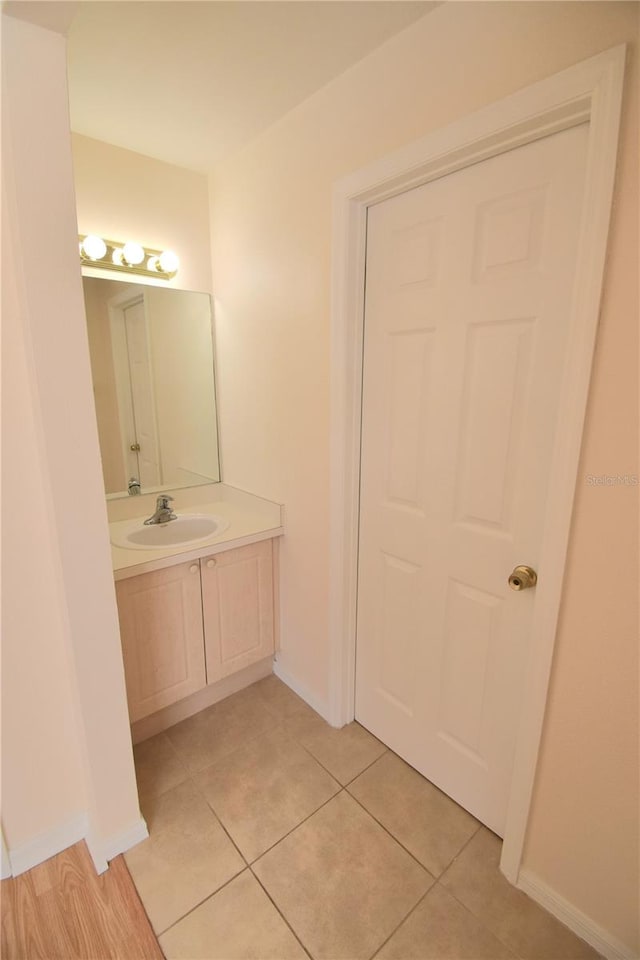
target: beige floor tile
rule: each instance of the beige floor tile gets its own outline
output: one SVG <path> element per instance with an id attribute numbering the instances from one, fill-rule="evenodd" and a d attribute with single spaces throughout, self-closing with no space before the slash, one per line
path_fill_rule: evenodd
<path id="1" fill-rule="evenodd" d="M 250 871 L 246 870 L 159 938 L 166 960 L 299 960 L 307 955 L 268 898 Z"/>
<path id="2" fill-rule="evenodd" d="M 265 705 L 273 714 L 276 719 L 285 720 L 290 718 L 313 717 L 318 716 L 312 708 L 277 677 L 273 674 L 252 685 L 252 689 L 258 694 Z"/>
<path id="3" fill-rule="evenodd" d="M 516 955 L 492 935 L 483 924 L 439 885 L 435 884 L 415 910 L 376 955 L 376 960 L 511 960 Z"/>
<path id="4" fill-rule="evenodd" d="M 278 728 L 248 743 L 195 777 L 196 782 L 249 863 L 262 854 L 340 790 L 340 786 L 302 747 Z"/>
<path id="5" fill-rule="evenodd" d="M 499 870 L 501 841 L 484 827 L 474 837 L 442 877 L 441 881 L 453 895 L 472 911 L 500 939 L 525 960 L 595 960 L 599 955 L 563 925 L 524 894 L 508 883 Z"/>
<path id="6" fill-rule="evenodd" d="M 191 773 L 197 773 L 244 744 L 249 740 L 262 734 L 274 725 L 274 718 L 261 697 L 252 687 L 248 687 L 168 729 L 166 735 Z"/>
<path id="7" fill-rule="evenodd" d="M 141 801 L 148 797 L 158 796 L 185 781 L 189 775 L 187 770 L 166 735 L 162 733 L 134 746 L 134 757 L 139 796 Z"/>
<path id="8" fill-rule="evenodd" d="M 435 876 L 439 876 L 479 827 L 478 821 L 393 753 L 387 752 L 347 787 L 350 793 L 378 820 Z"/>
<path id="9" fill-rule="evenodd" d="M 126 862 L 154 929 L 158 933 L 163 931 L 243 869 L 245 864 L 218 821 L 192 782 L 189 780 L 160 796 L 143 801 L 142 808 L 151 836 L 124 855 Z"/>
<path id="10" fill-rule="evenodd" d="M 280 726 L 289 736 L 302 742 L 306 739 L 322 734 L 333 729 L 323 718 L 310 708 L 308 712 L 295 712 L 283 718 L 280 722 Z"/>
<path id="11" fill-rule="evenodd" d="M 298 739 L 339 782 L 344 785 L 350 782 L 386 751 L 386 747 L 355 721 L 339 729 L 334 728 L 323 721 L 318 722 L 314 720 L 299 728 Z M 288 726 L 289 732 L 293 732 L 292 726 Z"/>
<path id="12" fill-rule="evenodd" d="M 370 957 L 400 923 L 433 883 L 433 878 L 388 835 L 344 790 L 254 864 L 253 869 L 280 910 L 315 960 L 357 960 Z"/>

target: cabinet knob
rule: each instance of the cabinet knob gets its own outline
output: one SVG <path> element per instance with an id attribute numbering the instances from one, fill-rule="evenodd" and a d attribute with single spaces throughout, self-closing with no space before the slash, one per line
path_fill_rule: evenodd
<path id="1" fill-rule="evenodd" d="M 206 564 L 207 567 L 211 569 L 212 568 L 216 565 L 216 560 L 214 559 L 209 559 Z"/>
<path id="2" fill-rule="evenodd" d="M 197 573 L 199 568 L 197 564 L 192 564 L 189 569 L 190 573 Z"/>

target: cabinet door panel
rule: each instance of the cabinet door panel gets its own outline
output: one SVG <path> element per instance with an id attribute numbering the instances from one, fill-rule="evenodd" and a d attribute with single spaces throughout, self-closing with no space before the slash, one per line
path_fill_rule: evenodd
<path id="1" fill-rule="evenodd" d="M 202 574 L 202 589 L 207 667 L 207 681 L 211 683 L 248 666 L 272 654 L 274 647 L 273 573 L 271 540 L 258 543 L 226 552 L 201 562 Z"/>
<path id="2" fill-rule="evenodd" d="M 179 565 L 120 581 L 116 585 L 130 718 L 133 722 L 185 697 L 206 685 L 199 566 L 193 563 Z"/>

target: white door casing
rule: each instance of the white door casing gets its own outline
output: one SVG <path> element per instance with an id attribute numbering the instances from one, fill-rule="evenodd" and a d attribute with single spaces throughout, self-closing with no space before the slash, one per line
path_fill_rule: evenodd
<path id="1" fill-rule="evenodd" d="M 535 590 L 513 592 L 506 581 L 518 562 L 538 566 L 565 353 L 583 195 L 588 128 L 586 124 L 549 136 L 403 193 L 369 208 L 367 236 L 355 718 L 499 835 L 504 833 L 519 710 L 535 599 Z"/>
<path id="2" fill-rule="evenodd" d="M 139 448 L 137 455 L 139 473 L 138 477 L 144 490 L 164 482 L 161 474 L 155 410 L 154 387 L 150 351 L 151 347 L 144 300 L 140 300 L 123 308 L 127 343 L 127 348 L 135 431 L 134 442 Z"/>
<path id="3" fill-rule="evenodd" d="M 362 335 L 367 207 L 413 187 L 558 131 L 588 122 L 587 166 L 574 289 L 571 304 L 562 419 L 557 430 L 551 464 L 546 524 L 540 548 L 540 565 L 545 571 L 545 580 L 538 585 L 529 656 L 501 860 L 501 869 L 514 884 L 518 878 L 546 701 L 560 599 L 601 291 L 615 170 L 626 47 L 621 45 L 558 73 L 431 134 L 337 183 L 334 192 L 334 231 L 332 272 L 330 590 L 330 690 L 329 719 L 338 727 L 354 718 L 355 645 L 362 369 Z"/>
<path id="4" fill-rule="evenodd" d="M 123 479 L 125 486 L 130 477 L 136 477 L 146 489 L 161 484 L 162 476 L 156 416 L 153 375 L 150 352 L 151 348 L 144 295 L 126 292 L 109 300 L 109 309 L 112 349 L 123 457 L 127 473 Z"/>

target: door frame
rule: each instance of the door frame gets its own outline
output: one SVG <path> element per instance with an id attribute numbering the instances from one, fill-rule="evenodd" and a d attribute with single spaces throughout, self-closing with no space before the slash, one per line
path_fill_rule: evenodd
<path id="1" fill-rule="evenodd" d="M 514 885 L 518 880 L 541 736 L 560 604 L 593 354 L 598 321 L 617 154 L 626 47 L 623 43 L 467 116 L 343 178 L 334 186 L 333 207 L 331 330 L 331 419 L 329 640 L 330 644 L 329 719 L 336 727 L 352 721 L 355 715 L 355 666 L 364 298 L 367 209 L 370 205 L 551 134 L 589 122 L 585 187 L 561 406 L 565 414 L 559 424 L 551 462 L 550 491 L 539 565 L 545 572 L 538 585 L 529 657 L 500 867 Z"/>
<path id="2" fill-rule="evenodd" d="M 124 484 L 126 488 L 129 477 L 134 475 L 141 481 L 139 461 L 136 453 L 137 468 L 132 475 L 130 456 L 130 437 L 137 435 L 131 380 L 128 341 L 126 326 L 126 308 L 142 302 L 144 312 L 151 387 L 151 401 L 153 425 L 153 437 L 158 473 L 157 481 L 153 486 L 162 485 L 162 469 L 156 407 L 154 374 L 151 353 L 151 341 L 149 333 L 149 320 L 146 300 L 143 292 L 129 288 L 116 294 L 107 301 L 117 402 L 122 454 L 125 470 Z"/>

